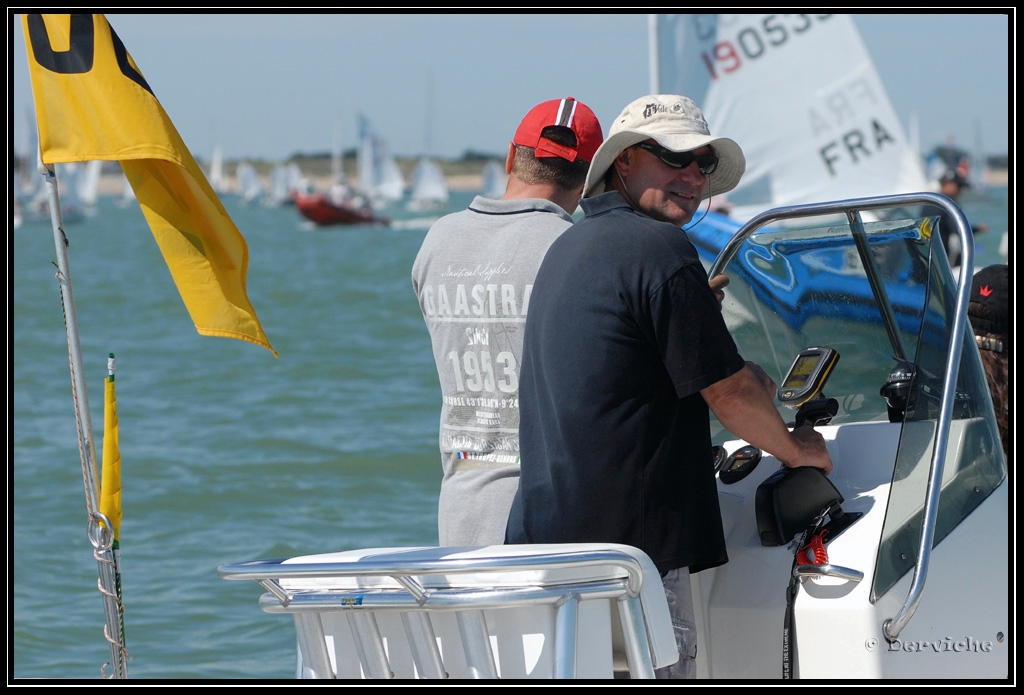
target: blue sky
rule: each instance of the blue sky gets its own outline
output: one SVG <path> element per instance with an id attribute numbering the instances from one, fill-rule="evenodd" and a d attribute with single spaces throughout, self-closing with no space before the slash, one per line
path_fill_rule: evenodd
<path id="1" fill-rule="evenodd" d="M 294 153 L 330 151 L 337 123 L 344 148 L 355 146 L 358 113 L 364 113 L 397 155 L 458 157 L 467 150 L 501 154 L 523 113 L 538 101 L 572 95 L 592 107 L 606 128 L 625 104 L 649 92 L 646 14 L 413 14 L 398 12 L 390 14 L 110 14 L 106 15 L 196 158 L 206 160 L 218 142 L 226 158 L 283 159 Z M 1010 80 L 1010 52 L 1016 17 L 1003 14 L 862 14 L 854 18 L 905 128 L 916 116 L 922 149 L 953 139 L 960 147 L 989 154 L 1008 153 L 1015 91 Z M 8 117 L 15 149 L 21 151 L 32 101 L 20 16 L 8 9 L 12 41 L 9 45 L 9 90 L 14 101 Z"/>

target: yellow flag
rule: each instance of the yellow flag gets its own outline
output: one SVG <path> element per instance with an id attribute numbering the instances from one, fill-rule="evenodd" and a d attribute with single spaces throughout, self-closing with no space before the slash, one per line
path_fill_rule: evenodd
<path id="1" fill-rule="evenodd" d="M 41 155 L 45 163 L 103 160 L 120 161 L 192 320 L 200 334 L 241 339 L 265 347 L 276 356 L 246 295 L 248 246 L 128 52 L 102 14 L 22 14 L 38 126 Z"/>
<path id="2" fill-rule="evenodd" d="M 119 433 L 114 376 L 112 372 L 105 381 L 104 416 L 104 432 L 102 462 L 101 491 L 99 510 L 111 523 L 114 540 L 119 542 L 119 534 L 122 516 L 121 486 L 121 460 L 119 450 Z"/>

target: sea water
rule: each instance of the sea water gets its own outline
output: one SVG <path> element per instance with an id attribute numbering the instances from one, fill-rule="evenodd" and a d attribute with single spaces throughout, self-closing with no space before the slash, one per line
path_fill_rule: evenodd
<path id="1" fill-rule="evenodd" d="M 436 544 L 436 506 L 441 471 L 438 450 L 439 388 L 428 337 L 410 283 L 411 264 L 432 219 L 392 210 L 392 226 L 309 228 L 293 208 L 253 206 L 227 196 L 225 204 L 249 246 L 248 295 L 279 358 L 252 343 L 197 335 L 137 204 L 119 208 L 113 199 L 101 199 L 95 215 L 66 226 L 69 262 L 84 363 L 88 402 L 98 459 L 102 451 L 104 383 L 108 353 L 115 353 L 123 497 L 121 559 L 129 679 L 275 679 L 295 676 L 295 633 L 290 616 L 264 614 L 256 604 L 263 591 L 255 582 L 223 581 L 215 570 L 223 563 L 358 548 Z M 88 539 L 86 502 L 52 229 L 35 221 L 11 232 L 14 341 L 11 355 L 13 408 L 9 563 L 14 615 L 9 617 L 13 651 L 8 676 L 17 679 L 98 679 L 109 656 L 96 562 Z M 977 240 L 976 266 L 999 262 L 998 243 L 1009 225 L 1006 187 L 961 202 L 969 219 L 990 226 Z M 455 192 L 449 209 L 465 207 L 473 194 Z"/>

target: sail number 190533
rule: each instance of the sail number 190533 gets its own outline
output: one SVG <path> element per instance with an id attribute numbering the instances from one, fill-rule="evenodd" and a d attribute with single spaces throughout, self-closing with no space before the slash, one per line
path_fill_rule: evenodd
<path id="1" fill-rule="evenodd" d="M 776 15 L 765 15 L 760 23 L 746 26 L 737 32 L 733 40 L 724 40 L 716 42 L 709 51 L 701 51 L 701 59 L 713 79 L 717 79 L 721 73 L 732 73 L 741 68 L 746 60 L 755 60 L 765 55 L 766 51 L 785 45 L 790 39 L 811 29 L 815 23 L 826 20 L 833 15 L 827 14 L 812 15 L 804 14 L 790 14 Z"/>

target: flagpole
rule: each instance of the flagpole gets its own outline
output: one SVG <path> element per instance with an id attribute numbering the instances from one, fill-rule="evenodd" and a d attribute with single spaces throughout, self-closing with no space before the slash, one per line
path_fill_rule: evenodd
<path id="1" fill-rule="evenodd" d="M 87 509 L 91 519 L 98 511 L 98 494 L 97 485 L 98 471 L 83 364 L 77 319 L 75 308 L 67 250 L 68 241 L 64 232 L 55 169 L 39 161 L 39 170 L 44 176 L 54 237 L 58 271 L 57 278 L 60 289 L 68 343 L 70 368 L 81 459 L 85 486 Z"/>
<path id="2" fill-rule="evenodd" d="M 88 515 L 88 535 L 100 568 L 99 590 L 103 593 L 111 660 L 101 671 L 114 664 L 114 677 L 126 677 L 122 614 L 118 597 L 118 538 L 101 502 L 99 493 L 109 491 L 105 480 L 100 484 L 67 251 L 54 165 L 59 162 L 119 161 L 138 197 L 139 204 L 197 331 L 202 335 L 240 339 L 266 348 L 276 356 L 245 293 L 249 248 L 134 61 L 103 14 L 21 14 L 39 136 L 38 171 L 45 176 L 57 258 L 58 278 L 67 334 L 72 387 Z"/>
<path id="3" fill-rule="evenodd" d="M 104 598 L 104 609 L 106 620 L 105 633 L 110 646 L 111 662 L 114 666 L 113 678 L 127 678 L 127 672 L 121 634 L 120 610 L 117 599 L 112 549 L 113 534 L 109 522 L 104 524 L 98 508 L 97 463 L 77 318 L 74 301 L 67 249 L 68 242 L 64 231 L 55 169 L 50 165 L 43 163 L 40 155 L 38 159 L 38 171 L 44 176 L 54 237 L 58 271 L 57 278 L 60 289 L 68 344 L 71 379 L 88 516 L 88 536 L 98 563 L 99 580 L 98 587 Z"/>
<path id="4" fill-rule="evenodd" d="M 117 414 L 115 377 L 116 361 L 114 353 L 109 353 L 107 362 L 108 374 L 104 389 L 104 431 L 100 496 L 100 515 L 103 522 L 103 533 L 96 537 L 97 552 L 109 550 L 109 555 L 96 555 L 106 575 L 106 583 L 109 587 L 111 580 L 115 589 L 117 632 L 112 636 L 109 631 L 105 633 L 112 647 L 117 646 L 121 655 L 120 662 L 115 662 L 115 670 L 119 677 L 127 678 L 127 653 L 124 629 L 124 613 L 120 561 L 120 527 L 122 516 L 121 491 L 121 464 L 119 446 L 119 424 Z M 108 629 L 112 623 L 108 614 Z M 106 595 L 101 585 L 101 591 Z"/>

